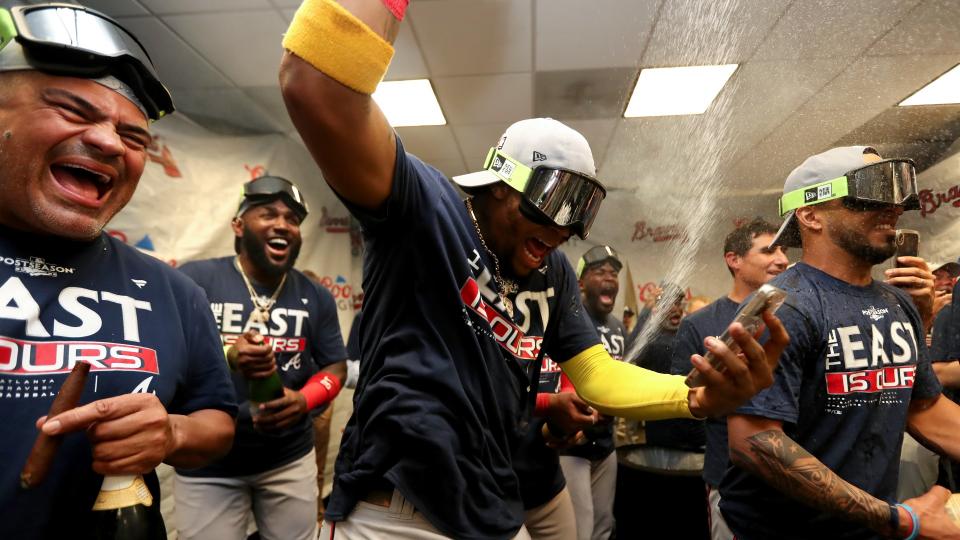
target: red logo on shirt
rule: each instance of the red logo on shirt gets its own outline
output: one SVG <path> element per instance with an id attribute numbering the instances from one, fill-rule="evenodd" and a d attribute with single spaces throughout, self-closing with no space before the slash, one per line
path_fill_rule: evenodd
<path id="1" fill-rule="evenodd" d="M 888 367 L 870 370 L 826 374 L 826 381 L 827 393 L 833 395 L 846 395 L 856 393 L 874 393 L 886 390 L 912 388 L 914 384 L 916 366 L 910 366 Z"/>
<path id="2" fill-rule="evenodd" d="M 303 352 L 306 348 L 306 340 L 302 337 L 283 337 L 263 335 L 264 343 L 272 345 L 274 352 Z M 221 334 L 223 345 L 231 345 L 241 336 L 237 334 Z"/>
<path id="3" fill-rule="evenodd" d="M 479 286 L 475 279 L 469 277 L 461 288 L 461 299 L 466 306 L 486 320 L 489 324 L 492 334 L 498 344 L 517 358 L 522 360 L 533 361 L 537 358 L 542 340 L 541 336 L 527 336 L 511 321 L 494 308 L 485 302 L 480 292 Z"/>
<path id="4" fill-rule="evenodd" d="M 33 375 L 63 373 L 69 372 L 78 361 L 89 362 L 92 371 L 137 371 L 158 374 L 157 354 L 154 349 L 135 345 L 100 342 L 56 341 L 41 342 L 21 340 L 0 336 L 0 373 L 20 375 Z"/>

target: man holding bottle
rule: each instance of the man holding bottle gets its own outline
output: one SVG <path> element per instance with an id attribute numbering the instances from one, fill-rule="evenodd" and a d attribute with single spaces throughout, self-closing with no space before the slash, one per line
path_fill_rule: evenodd
<path id="1" fill-rule="evenodd" d="M 317 477 L 311 411 L 322 411 L 338 394 L 345 376 L 345 353 L 333 295 L 293 268 L 301 246 L 300 224 L 307 217 L 307 207 L 298 188 L 284 178 L 264 175 L 245 184 L 241 203 L 233 222 L 236 255 L 187 263 L 180 268 L 205 290 L 224 343 L 224 351 L 233 371 L 233 385 L 241 403 L 234 446 L 226 457 L 201 469 L 178 469 L 175 484 L 177 520 L 182 539 L 245 539 L 248 514 L 252 510 L 262 539 L 312 539 L 316 537 Z"/>
<path id="2" fill-rule="evenodd" d="M 162 462 L 181 467 L 199 467 L 229 450 L 236 407 L 226 368 L 219 351 L 216 330 L 201 289 L 173 269 L 103 233 L 103 228 L 131 199 L 144 167 L 151 138 L 148 123 L 174 111 L 170 95 L 160 82 L 149 57 L 136 38 L 110 18 L 79 6 L 59 4 L 0 8 L 0 352 L 0 413 L 4 422 L 4 443 L 0 452 L 0 538 L 83 538 L 104 532 L 117 512 L 92 512 L 99 489 L 140 485 L 135 505 L 148 514 L 153 536 L 163 533 L 154 468 Z M 62 440 L 42 483 L 21 482 L 20 474 L 39 431 Z M 45 417 L 73 366 L 85 361 L 91 366 L 87 381 L 81 385 L 80 406 L 49 418 Z M 114 501 L 102 500 L 97 507 L 115 507 Z M 55 32 L 61 28 L 77 29 L 73 34 Z"/>

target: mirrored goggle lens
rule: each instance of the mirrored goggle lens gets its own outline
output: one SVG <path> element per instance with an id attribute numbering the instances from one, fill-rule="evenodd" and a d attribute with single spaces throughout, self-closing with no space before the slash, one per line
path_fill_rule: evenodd
<path id="1" fill-rule="evenodd" d="M 574 227 L 581 238 L 586 238 L 599 210 L 600 205 L 605 196 L 605 189 L 596 180 L 574 172 L 560 169 L 536 168 L 524 189 L 524 197 L 556 225 Z"/>
<path id="2" fill-rule="evenodd" d="M 149 56 L 137 40 L 124 29 L 113 22 L 94 13 L 67 7 L 56 7 L 47 6 L 36 8 L 27 7 L 16 9 L 19 34 L 28 40 L 40 41 L 84 50 L 108 57 L 128 55 L 143 63 L 148 70 L 152 71 L 152 63 Z"/>
<path id="3" fill-rule="evenodd" d="M 101 67 L 132 87 L 144 104 L 153 120 L 174 111 L 173 104 L 169 93 L 160 81 L 148 54 L 136 38 L 117 23 L 94 11 L 62 5 L 52 6 L 26 6 L 16 7 L 11 10 L 18 34 L 17 39 L 31 54 L 52 67 L 59 66 L 65 72 L 83 72 L 99 62 Z M 120 65 L 129 66 L 123 70 Z"/>
<path id="4" fill-rule="evenodd" d="M 885 204 L 892 204 L 903 205 L 906 210 L 919 209 L 919 199 L 916 181 L 916 175 L 913 163 L 908 160 L 889 160 L 872 164 L 847 174 L 848 181 L 851 185 L 850 195 L 859 200 Z"/>

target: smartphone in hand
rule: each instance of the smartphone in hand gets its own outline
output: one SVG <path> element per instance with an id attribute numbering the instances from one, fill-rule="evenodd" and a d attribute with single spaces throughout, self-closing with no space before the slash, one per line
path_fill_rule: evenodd
<path id="1" fill-rule="evenodd" d="M 737 314 L 733 322 L 738 322 L 742 324 L 747 332 L 754 335 L 762 329 L 763 325 L 761 314 L 768 309 L 772 314 L 780 307 L 787 297 L 787 293 L 781 289 L 769 284 L 763 284 L 749 301 Z M 704 386 L 705 382 L 699 370 L 692 368 L 685 381 L 686 385 L 691 388 Z M 740 348 L 729 334 L 729 328 L 718 339 L 725 343 L 728 347 L 736 353 L 740 353 Z M 716 369 L 722 372 L 726 366 L 716 358 L 710 351 L 703 357 Z"/>
<path id="2" fill-rule="evenodd" d="M 901 256 L 918 256 L 919 250 L 919 231 L 908 229 L 898 229 L 896 232 L 896 252 L 894 255 L 894 262 L 896 267 L 900 267 L 904 266 L 896 259 Z"/>

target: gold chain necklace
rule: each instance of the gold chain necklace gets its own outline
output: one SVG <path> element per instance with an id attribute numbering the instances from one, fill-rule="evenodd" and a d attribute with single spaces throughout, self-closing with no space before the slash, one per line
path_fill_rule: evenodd
<path id="1" fill-rule="evenodd" d="M 284 286 L 287 275 L 288 274 L 284 273 L 279 284 L 272 294 L 270 298 L 265 300 L 259 295 L 255 291 L 249 279 L 243 270 L 239 261 L 239 257 L 235 257 L 234 263 L 242 278 L 248 290 L 253 307 L 248 323 L 250 322 L 266 324 L 269 320 L 270 312 Z"/>
<path id="2" fill-rule="evenodd" d="M 494 278 L 498 288 L 498 294 L 508 315 L 512 318 L 514 314 L 514 305 L 507 295 L 517 292 L 518 286 L 514 281 L 503 278 L 501 272 L 498 258 L 487 245 L 480 228 L 472 206 L 472 202 L 469 198 L 464 201 L 482 246 L 490 256 L 493 262 L 495 273 Z"/>

